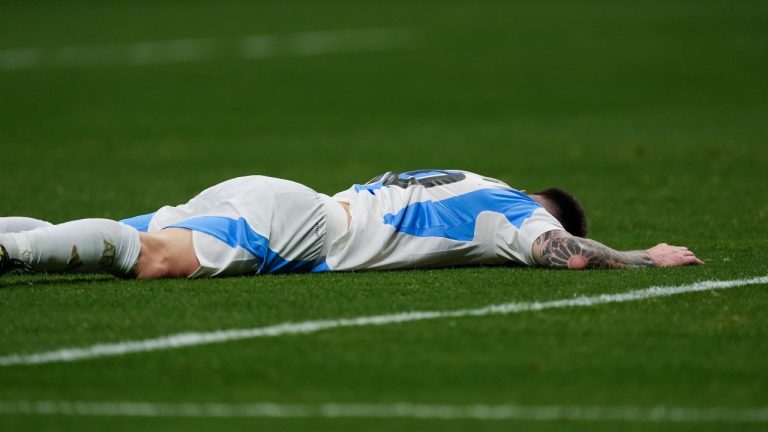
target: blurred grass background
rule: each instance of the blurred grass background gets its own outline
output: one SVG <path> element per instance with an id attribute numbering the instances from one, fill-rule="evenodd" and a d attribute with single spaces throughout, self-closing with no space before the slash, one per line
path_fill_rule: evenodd
<path id="1" fill-rule="evenodd" d="M 724 190 L 737 190 L 752 201 L 733 215 L 758 212 L 766 220 L 767 113 L 766 4 L 762 2 L 418 2 L 389 2 L 377 5 L 337 2 L 138 2 L 126 3 L 64 2 L 8 3 L 0 17 L 0 49 L 80 47 L 190 38 L 212 38 L 218 46 L 213 61 L 142 66 L 46 67 L 0 72 L 0 139 L 4 166 L 2 212 L 37 215 L 59 221 L 93 215 L 119 217 L 182 201 L 204 187 L 231 176 L 259 173 L 293 179 L 330 193 L 384 171 L 434 167 L 464 168 L 503 178 L 514 185 L 531 189 L 557 183 L 571 188 L 593 210 L 599 224 L 628 224 L 608 217 L 629 206 L 654 205 L 665 215 L 677 212 L 709 221 L 711 212 L 729 210 L 713 203 Z M 388 50 L 245 60 L 237 53 L 242 37 L 255 34 L 288 35 L 301 31 L 382 28 L 401 31 L 405 42 Z M 651 227 L 660 221 L 634 221 Z"/>

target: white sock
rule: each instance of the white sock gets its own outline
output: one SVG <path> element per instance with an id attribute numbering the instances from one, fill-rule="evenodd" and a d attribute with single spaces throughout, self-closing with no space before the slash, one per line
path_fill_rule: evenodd
<path id="1" fill-rule="evenodd" d="M 17 233 L 43 227 L 53 226 L 49 222 L 27 217 L 0 217 L 0 233 Z"/>
<path id="2" fill-rule="evenodd" d="M 139 232 L 131 226 L 107 219 L 84 219 L 18 233 L 0 234 L 0 242 L 6 249 L 10 257 L 22 260 L 35 271 L 88 273 L 105 272 L 120 276 L 132 276 L 141 248 Z"/>

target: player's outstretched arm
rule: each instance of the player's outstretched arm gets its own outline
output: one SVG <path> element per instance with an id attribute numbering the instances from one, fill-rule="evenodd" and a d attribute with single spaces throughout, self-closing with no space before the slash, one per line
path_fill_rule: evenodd
<path id="1" fill-rule="evenodd" d="M 596 241 L 573 236 L 564 231 L 555 230 L 543 234 L 535 241 L 532 249 L 534 260 L 542 267 L 561 269 L 617 269 L 647 267 L 661 267 L 705 264 L 694 255 L 694 253 L 684 247 L 673 246 L 662 243 L 647 250 L 631 251 L 616 251 Z"/>

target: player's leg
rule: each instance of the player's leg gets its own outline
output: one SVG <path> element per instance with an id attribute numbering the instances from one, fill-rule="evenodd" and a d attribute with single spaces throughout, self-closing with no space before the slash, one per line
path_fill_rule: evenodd
<path id="1" fill-rule="evenodd" d="M 0 243 L 5 251 L 3 261 L 21 263 L 35 271 L 56 272 L 102 272 L 124 277 L 133 277 L 141 246 L 139 232 L 134 228 L 115 221 L 104 219 L 86 219 L 15 233 L 0 234 Z"/>
<path id="2" fill-rule="evenodd" d="M 187 277 L 196 272 L 200 265 L 194 249 L 192 232 L 188 229 L 176 228 L 168 228 L 157 232 L 149 233 L 141 233 L 141 249 L 136 268 L 136 277 L 140 279 L 152 279 L 174 277 Z"/>
<path id="3" fill-rule="evenodd" d="M 0 217 L 0 233 L 16 233 L 44 227 L 52 226 L 52 224 L 46 221 L 36 219 L 27 217 Z"/>
<path id="4" fill-rule="evenodd" d="M 132 227 L 115 221 L 103 219 L 85 219 L 58 225 L 21 232 L 0 234 L 0 243 L 7 254 L 5 259 L 21 263 L 35 271 L 91 273 L 104 272 L 123 277 L 136 277 L 143 279 L 190 276 L 200 267 L 192 243 L 192 233 L 185 229 L 168 229 L 153 233 L 140 233 Z"/>

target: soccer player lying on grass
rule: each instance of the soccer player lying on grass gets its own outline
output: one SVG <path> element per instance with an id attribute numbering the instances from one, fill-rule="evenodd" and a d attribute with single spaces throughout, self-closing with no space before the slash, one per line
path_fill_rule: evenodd
<path id="1" fill-rule="evenodd" d="M 704 264 L 686 248 L 660 244 L 647 250 L 620 252 L 586 238 L 586 220 L 580 204 L 566 192 L 555 188 L 532 194 L 516 190 L 498 180 L 458 170 L 422 170 L 403 173 L 389 172 L 330 197 L 294 182 L 262 176 L 238 177 L 205 190 L 185 204 L 164 207 L 153 213 L 123 220 L 87 219 L 55 225 L 33 219 L 16 217 L 0 218 L 0 273 L 19 267 L 33 271 L 58 272 L 106 272 L 119 276 L 146 279 L 173 277 L 204 277 L 251 274 L 425 268 L 478 264 L 495 265 L 510 263 L 564 269 L 601 269 Z"/>

